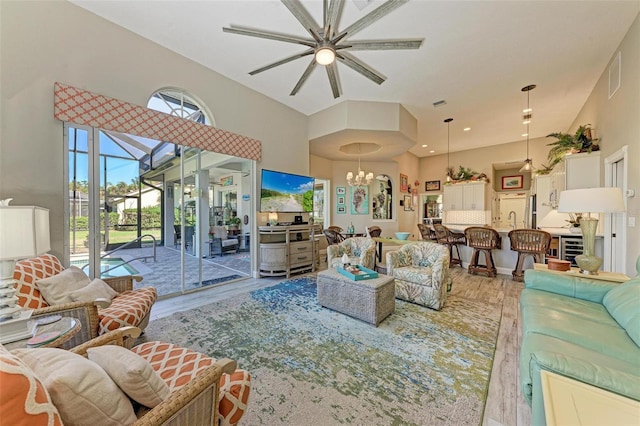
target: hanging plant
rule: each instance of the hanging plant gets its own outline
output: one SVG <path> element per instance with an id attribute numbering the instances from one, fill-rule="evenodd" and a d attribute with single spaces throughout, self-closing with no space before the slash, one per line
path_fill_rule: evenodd
<path id="1" fill-rule="evenodd" d="M 595 142 L 599 142 L 599 138 L 592 138 L 592 136 L 590 124 L 579 126 L 574 135 L 558 132 L 547 135 L 547 137 L 556 137 L 557 141 L 546 145 L 552 147 L 548 154 L 549 166 L 544 166 L 551 169 L 562 160 L 565 155 L 572 153 L 590 152 L 599 150 L 599 145 Z"/>

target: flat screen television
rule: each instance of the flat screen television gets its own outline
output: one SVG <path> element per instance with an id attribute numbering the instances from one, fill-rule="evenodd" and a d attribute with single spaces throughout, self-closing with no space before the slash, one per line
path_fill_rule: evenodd
<path id="1" fill-rule="evenodd" d="M 261 179 L 260 212 L 272 212 L 295 213 L 312 212 L 313 208 L 314 177 L 305 176 L 263 169 Z"/>

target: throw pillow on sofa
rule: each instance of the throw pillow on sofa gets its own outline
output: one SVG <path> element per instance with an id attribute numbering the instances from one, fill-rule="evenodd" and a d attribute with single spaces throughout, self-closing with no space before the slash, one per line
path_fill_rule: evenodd
<path id="1" fill-rule="evenodd" d="M 111 301 L 118 293 L 106 283 L 97 277 L 86 286 L 68 293 L 71 300 L 77 302 L 81 301 L 82 302 L 94 301 L 99 298 Z"/>
<path id="2" fill-rule="evenodd" d="M 38 348 L 36 349 L 17 349 L 11 352 L 31 368 L 34 373 L 44 384 L 61 416 L 64 424 L 80 426 L 96 426 L 127 425 L 136 421 L 136 417 L 130 400 L 118 387 L 101 367 L 80 355 L 60 349 L 48 348 Z"/>
<path id="3" fill-rule="evenodd" d="M 146 407 L 153 408 L 168 397 L 170 393 L 169 388 L 147 361 L 140 356 L 123 347 L 112 345 L 106 345 L 87 349 L 88 358 L 102 367 L 118 386 L 122 390 L 132 399 Z"/>
<path id="4" fill-rule="evenodd" d="M 87 275 L 79 268 L 75 266 L 71 266 L 58 274 L 50 277 L 36 280 L 36 286 L 45 300 L 50 306 L 73 302 L 69 295 L 73 291 L 78 290 L 88 285 L 91 281 Z"/>

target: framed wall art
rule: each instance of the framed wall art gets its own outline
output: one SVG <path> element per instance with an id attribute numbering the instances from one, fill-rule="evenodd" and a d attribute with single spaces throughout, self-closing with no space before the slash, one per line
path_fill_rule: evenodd
<path id="1" fill-rule="evenodd" d="M 425 184 L 425 191 L 439 191 L 441 187 L 440 186 L 440 180 L 436 180 L 432 181 L 426 181 Z"/>
<path id="2" fill-rule="evenodd" d="M 338 196 L 337 199 L 337 205 L 345 205 L 345 196 Z"/>
<path id="3" fill-rule="evenodd" d="M 346 214 L 346 206 L 342 205 L 344 206 L 337 206 L 337 214 Z"/>
<path id="4" fill-rule="evenodd" d="M 220 184 L 223 186 L 229 186 L 233 185 L 233 176 L 229 176 L 225 177 L 222 177 L 220 180 Z"/>
<path id="5" fill-rule="evenodd" d="M 404 211 L 412 211 L 412 196 L 410 195 L 405 195 L 404 198 L 404 204 L 403 202 Z"/>
<path id="6" fill-rule="evenodd" d="M 336 194 L 339 195 L 346 195 L 346 187 L 336 187 Z"/>
<path id="7" fill-rule="evenodd" d="M 503 176 L 502 179 L 502 189 L 522 189 L 523 187 L 523 175 L 515 175 L 513 176 Z"/>
<path id="8" fill-rule="evenodd" d="M 367 185 L 362 187 L 351 187 L 351 206 L 350 213 L 354 215 L 365 215 L 369 214 L 369 206 L 368 189 Z"/>
<path id="9" fill-rule="evenodd" d="M 407 192 L 408 190 L 408 176 L 403 174 L 400 174 L 400 191 L 403 192 Z"/>

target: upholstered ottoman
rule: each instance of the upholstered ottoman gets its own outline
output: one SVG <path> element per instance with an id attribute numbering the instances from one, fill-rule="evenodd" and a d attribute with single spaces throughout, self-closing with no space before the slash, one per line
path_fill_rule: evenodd
<path id="1" fill-rule="evenodd" d="M 342 275 L 335 269 L 328 269 L 317 274 L 317 292 L 319 304 L 325 307 L 372 324 L 376 326 L 388 316 L 395 311 L 395 284 L 393 278 L 382 274 L 373 279 L 356 281 Z"/>

